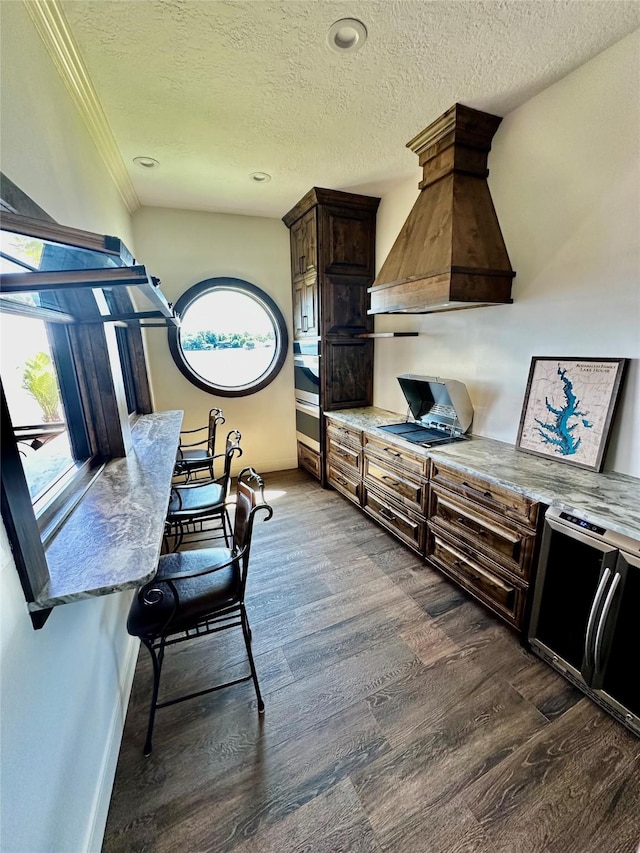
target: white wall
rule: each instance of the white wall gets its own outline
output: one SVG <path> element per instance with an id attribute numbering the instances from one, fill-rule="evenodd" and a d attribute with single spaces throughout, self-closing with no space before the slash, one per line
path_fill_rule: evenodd
<path id="1" fill-rule="evenodd" d="M 99 851 L 138 643 L 126 635 L 125 622 L 129 595 L 122 594 L 56 607 L 42 630 L 33 631 L 4 530 L 0 527 L 0 572 L 1 782 L 0 847 L 4 853 L 72 853 L 92 848 Z M 21 2 L 0 3 L 2 16 L 2 79 L 1 170 L 56 220 L 64 224 L 118 235 L 130 244 L 129 217 Z"/>
<path id="2" fill-rule="evenodd" d="M 163 293 L 174 303 L 191 286 L 207 278 L 227 276 L 246 280 L 264 290 L 277 304 L 286 320 L 290 339 L 292 334 L 289 240 L 288 228 L 279 220 L 244 216 L 151 208 L 141 208 L 132 217 L 137 254 L 161 281 Z M 185 411 L 184 428 L 195 428 L 204 425 L 209 409 L 213 406 L 222 407 L 226 420 L 222 431 L 235 428 L 241 431 L 243 455 L 235 467 L 252 464 L 260 473 L 296 467 L 295 420 L 291 342 L 287 359 L 277 378 L 263 390 L 245 397 L 229 398 L 214 396 L 197 388 L 180 373 L 171 356 L 164 330 L 146 337 L 155 408 L 179 408 Z"/>
<path id="3" fill-rule="evenodd" d="M 640 283 L 640 33 L 634 33 L 505 117 L 496 134 L 489 160 L 489 184 L 513 268 L 517 271 L 513 291 L 514 304 L 433 315 L 377 317 L 376 330 L 420 330 L 419 338 L 376 340 L 374 399 L 376 405 L 403 413 L 407 407 L 394 377 L 401 373 L 412 372 L 460 379 L 466 383 L 475 408 L 474 433 L 514 443 L 532 355 L 628 357 L 631 361 L 605 468 L 640 476 Z M 383 198 L 378 215 L 377 263 L 380 267 L 417 196 L 418 165 L 416 160 L 416 180 L 402 184 Z"/>

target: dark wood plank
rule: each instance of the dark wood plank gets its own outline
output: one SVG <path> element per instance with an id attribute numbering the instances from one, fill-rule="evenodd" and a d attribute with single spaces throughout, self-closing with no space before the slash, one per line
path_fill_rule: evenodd
<path id="1" fill-rule="evenodd" d="M 539 663 L 535 657 L 521 646 L 517 634 L 501 621 L 497 619 L 486 609 L 468 597 L 458 608 L 453 608 L 434 619 L 435 624 L 455 642 L 475 664 L 482 668 L 487 678 L 495 674 L 502 674 L 510 681 L 520 672 Z"/>
<path id="2" fill-rule="evenodd" d="M 395 748 L 351 777 L 366 812 L 385 849 L 411 850 L 407 840 L 427 833 L 432 816 L 512 751 L 548 723 L 537 710 L 510 687 L 498 682 L 473 691 L 456 704 L 432 702 L 430 714 L 419 727 L 412 726 L 402 729 L 397 717 L 392 721 L 387 716 L 378 716 L 376 705 L 371 706 L 383 730 Z M 449 844 L 456 836 L 455 825 L 448 830 Z M 422 683 L 423 690 L 431 685 Z"/>
<path id="3" fill-rule="evenodd" d="M 524 697 L 530 701 L 549 719 L 554 719 L 562 714 L 582 699 L 584 694 L 576 688 L 566 679 L 550 667 L 541 661 L 521 671 L 509 681 L 515 689 Z"/>
<path id="4" fill-rule="evenodd" d="M 400 630 L 406 630 L 423 622 L 423 614 L 414 602 L 405 596 L 384 603 L 381 607 L 371 611 L 367 610 L 352 617 L 316 631 L 283 646 L 283 651 L 291 669 L 297 678 L 302 679 L 318 672 L 326 673 L 329 667 L 375 647 L 396 641 Z"/>
<path id="5" fill-rule="evenodd" d="M 233 853 L 280 853 L 284 850 L 299 853 L 310 851 L 314 853 L 377 853 L 381 850 L 352 785 L 347 779 L 298 809 L 257 838 L 253 838 L 233 848 Z"/>
<path id="6" fill-rule="evenodd" d="M 146 762 L 140 755 L 136 766 L 140 780 L 127 778 L 122 783 L 130 798 L 135 798 L 135 817 L 131 817 L 131 806 L 124 795 L 110 813 L 110 830 L 104 849 L 115 851 L 137 849 L 148 843 L 156 851 L 195 850 L 226 851 L 266 830 L 383 753 L 388 747 L 375 721 L 363 703 L 358 703 L 331 717 L 314 724 L 301 733 L 292 726 L 289 739 L 277 734 L 272 743 L 270 720 L 251 726 L 231 715 L 224 715 L 222 729 L 212 726 L 206 739 L 196 737 L 189 745 L 179 728 L 177 734 L 182 747 L 166 744 Z M 227 739 L 231 731 L 236 733 L 231 742 L 237 749 L 229 748 Z"/>
<path id="7" fill-rule="evenodd" d="M 586 843 L 590 850 L 633 850 L 638 841 L 640 829 L 640 783 L 638 775 L 639 742 L 633 735 L 585 698 L 491 770 L 465 792 L 464 799 L 492 841 L 496 853 L 511 853 L 515 848 L 522 853 L 584 853 Z M 621 801 L 621 794 L 627 787 L 625 798 Z"/>

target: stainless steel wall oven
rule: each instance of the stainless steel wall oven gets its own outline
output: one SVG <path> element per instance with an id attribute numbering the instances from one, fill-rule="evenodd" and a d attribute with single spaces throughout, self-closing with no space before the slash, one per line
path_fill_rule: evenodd
<path id="1" fill-rule="evenodd" d="M 640 632 L 638 628 L 640 609 L 640 542 L 598 526 L 570 513 L 551 508 L 546 513 L 538 572 L 535 584 L 529 635 L 532 650 L 539 655 L 640 737 Z"/>
<path id="2" fill-rule="evenodd" d="M 320 355 L 318 342 L 310 342 L 294 341 L 294 378 L 296 413 L 296 430 L 297 440 L 319 453 L 321 445 L 320 402 Z"/>

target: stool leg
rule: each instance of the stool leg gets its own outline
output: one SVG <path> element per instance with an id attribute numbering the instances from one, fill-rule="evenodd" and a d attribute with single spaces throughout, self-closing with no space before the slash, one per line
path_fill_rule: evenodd
<path id="1" fill-rule="evenodd" d="M 241 605 L 241 621 L 242 629 L 254 686 L 257 698 L 259 715 L 265 712 L 265 707 L 260 690 L 252 650 L 251 645 L 251 633 L 246 612 L 244 605 Z"/>
<path id="2" fill-rule="evenodd" d="M 143 752 L 145 758 L 150 756 L 152 749 L 152 735 L 153 731 L 159 691 L 160 677 L 164 654 L 164 640 L 161 641 L 159 654 L 157 656 L 152 641 L 141 640 L 150 652 L 153 668 L 153 686 L 146 740 Z"/>

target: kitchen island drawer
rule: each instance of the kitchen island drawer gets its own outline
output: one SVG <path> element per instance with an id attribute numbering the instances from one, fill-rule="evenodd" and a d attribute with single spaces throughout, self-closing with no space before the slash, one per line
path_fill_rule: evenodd
<path id="1" fill-rule="evenodd" d="M 429 461 L 427 457 L 416 454 L 391 441 L 365 433 L 363 433 L 363 446 L 366 453 L 377 457 L 420 477 L 428 475 L 428 467 Z"/>
<path id="2" fill-rule="evenodd" d="M 371 457 L 365 452 L 364 461 L 364 476 L 367 483 L 383 493 L 387 493 L 398 502 L 424 515 L 427 501 L 427 483 L 404 472 L 397 470 L 378 461 L 376 457 Z"/>
<path id="3" fill-rule="evenodd" d="M 426 525 L 425 520 L 405 507 L 395 503 L 388 498 L 377 493 L 365 483 L 363 491 L 363 506 L 366 512 L 415 550 L 423 552 Z"/>
<path id="4" fill-rule="evenodd" d="M 341 467 L 329 456 L 327 463 L 327 483 L 352 501 L 360 505 L 361 501 L 362 481 L 351 473 Z"/>
<path id="5" fill-rule="evenodd" d="M 525 580 L 529 578 L 531 560 L 535 546 L 535 533 L 530 530 L 482 508 L 479 504 L 470 502 L 434 483 L 431 487 L 429 502 L 429 520 L 451 534 L 464 540 L 481 553 L 485 554 Z"/>
<path id="6" fill-rule="evenodd" d="M 328 416 L 326 417 L 327 433 L 327 437 L 333 439 L 340 444 L 345 445 L 360 449 L 362 446 L 362 431 L 348 427 Z"/>
<path id="7" fill-rule="evenodd" d="M 328 456 L 331 457 L 341 465 L 360 473 L 361 469 L 361 451 L 342 441 L 341 438 L 337 438 L 333 431 L 328 429 L 326 446 Z"/>
<path id="8" fill-rule="evenodd" d="M 538 519 L 539 503 L 503 486 L 496 485 L 478 476 L 444 465 L 438 460 L 431 459 L 431 481 L 442 485 L 500 514 L 534 528 Z"/>
<path id="9" fill-rule="evenodd" d="M 521 628 L 526 597 L 525 590 L 496 571 L 498 567 L 481 557 L 468 555 L 456 540 L 445 535 L 436 528 L 429 525 L 427 536 L 426 555 L 428 560 L 516 628 Z"/>

